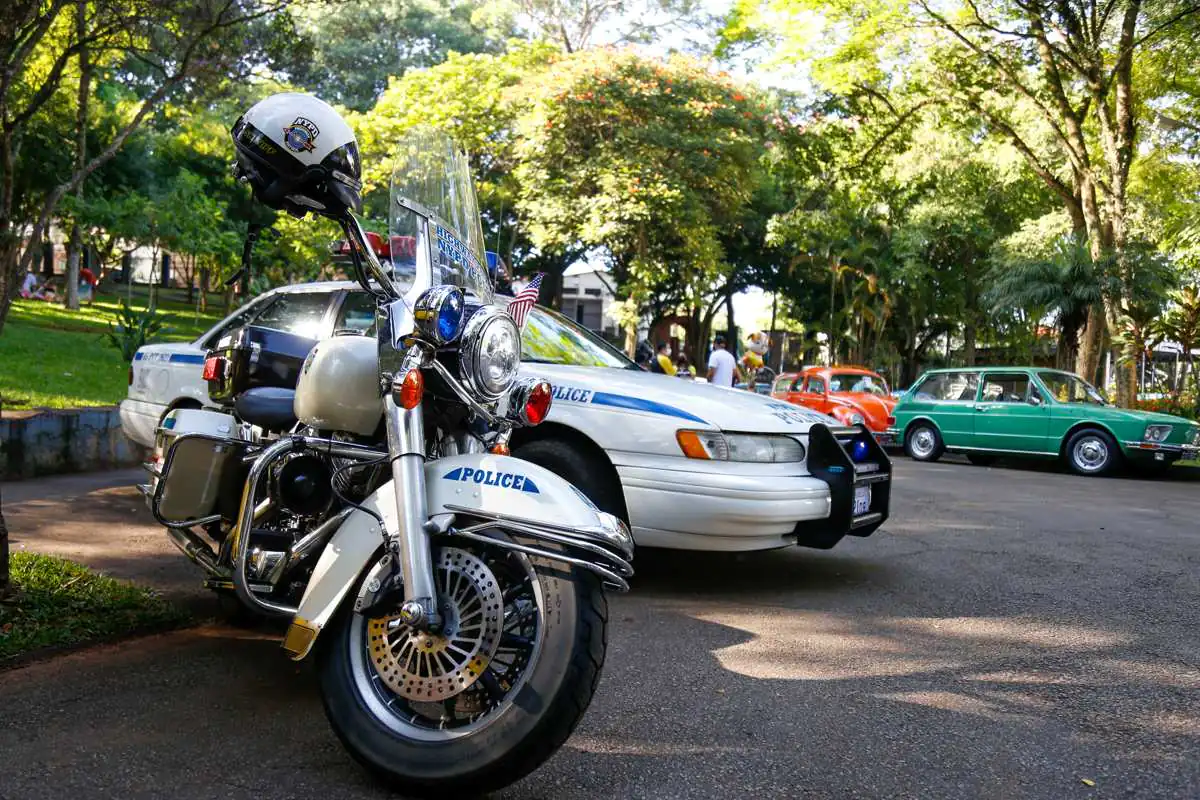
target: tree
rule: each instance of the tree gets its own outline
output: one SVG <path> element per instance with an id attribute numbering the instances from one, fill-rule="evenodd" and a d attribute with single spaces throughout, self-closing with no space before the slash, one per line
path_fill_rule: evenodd
<path id="1" fill-rule="evenodd" d="M 536 33 L 560 47 L 567 53 L 575 53 L 594 46 L 652 42 L 666 33 L 691 31 L 709 21 L 702 12 L 703 5 L 696 0 L 513 0 L 510 4 Z"/>
<path id="2" fill-rule="evenodd" d="M 647 310 L 655 298 L 659 305 L 695 309 L 711 306 L 714 295 L 724 297 L 733 271 L 722 241 L 722 230 L 738 223 L 760 180 L 770 117 L 768 99 L 707 70 L 701 63 L 678 56 L 662 64 L 628 52 L 604 49 L 579 52 L 563 58 L 521 85 L 531 100 L 519 119 L 516 176 L 520 186 L 518 206 L 536 247 L 546 251 L 595 250 L 610 263 L 621 295 Z"/>
<path id="3" fill-rule="evenodd" d="M 327 101 L 360 111 L 368 110 L 388 86 L 389 79 L 402 77 L 411 71 L 441 64 L 451 53 L 500 53 L 513 30 L 509 13 L 494 14 L 484 3 L 465 0 L 351 0 L 326 5 L 297 7 L 279 18 L 278 23 L 283 32 L 272 49 L 272 65 L 292 82 Z"/>
<path id="4" fill-rule="evenodd" d="M 1194 282 L 1189 285 L 1172 292 L 1170 296 L 1171 306 L 1164 315 L 1157 320 L 1154 331 L 1163 338 L 1172 340 L 1181 346 L 1182 352 L 1181 371 L 1177 377 L 1174 389 L 1175 393 L 1186 392 L 1188 387 L 1187 381 L 1190 372 L 1193 381 L 1195 394 L 1200 395 L 1200 378 L 1195 372 L 1193 350 L 1200 348 L 1200 282 Z"/>
<path id="5" fill-rule="evenodd" d="M 1189 2 L 1144 3 L 1139 0 L 1078 0 L 1072 3 L 1037 0 L 968 0 L 956 6 L 919 0 L 912 6 L 899 0 L 817 3 L 806 0 L 769 0 L 739 4 L 726 30 L 727 47 L 765 36 L 782 40 L 787 53 L 816 53 L 813 74 L 832 90 L 873 99 L 880 114 L 891 120 L 884 137 L 942 106 L 952 109 L 965 122 L 1011 142 L 1049 189 L 1056 194 L 1089 247 L 1093 262 L 1114 257 L 1118 280 L 1104 282 L 1103 304 L 1091 308 L 1079 350 L 1078 371 L 1093 375 L 1104 329 L 1115 336 L 1140 291 L 1125 255 L 1133 233 L 1129 187 L 1147 107 L 1134 99 L 1156 89 L 1165 101 L 1172 92 L 1151 83 L 1173 57 L 1163 51 L 1195 50 L 1186 30 L 1200 6 Z M 767 25 L 784 13 L 807 14 L 807 24 L 770 31 Z M 1133 370 L 1121 367 L 1117 400 L 1128 404 L 1133 390 Z M 1136 68 L 1151 61 L 1161 67 L 1147 70 L 1151 84 Z"/>
<path id="6" fill-rule="evenodd" d="M 1101 301 L 1100 280 L 1086 243 L 1074 232 L 1067 213 L 1059 211 L 1024 222 L 1019 230 L 997 242 L 991 255 L 990 285 L 985 297 L 995 307 L 1022 309 L 1036 324 L 1049 315 L 1057 331 L 1056 366 L 1062 369 L 1073 369 L 1079 345 L 1079 333 L 1086 321 L 1089 310 Z"/>
<path id="7" fill-rule="evenodd" d="M 169 98 L 185 92 L 194 97 L 226 83 L 252 68 L 262 38 L 254 23 L 278 11 L 276 0 L 211 0 L 181 4 L 156 0 L 133 4 L 123 0 L 75 0 L 13 0 L 0 17 L 0 331 L 22 273 L 28 268 L 63 199 L 115 154 L 135 130 Z M 76 163 L 49 178 L 49 187 L 31 197 L 16 197 L 17 154 L 22 151 L 26 136 L 78 83 L 72 72 L 86 51 L 86 60 L 123 65 L 116 75 L 133 98 L 125 121 L 108 142 L 81 165 Z M 82 4 L 85 17 L 81 25 L 77 17 Z"/>
<path id="8" fill-rule="evenodd" d="M 414 70 L 393 81 L 370 112 L 349 117 L 356 130 L 363 156 L 366 207 L 375 216 L 386 216 L 394 144 L 403 133 L 416 125 L 429 125 L 447 134 L 469 154 L 476 180 L 486 241 L 510 264 L 557 276 L 570 264 L 575 254 L 548 254 L 534 249 L 527 230 L 517 218 L 516 154 L 514 148 L 516 119 L 526 102 L 515 87 L 545 69 L 557 56 L 555 49 L 546 45 L 515 43 L 505 54 L 452 54 L 445 62 L 429 69 Z M 555 297 L 554 287 L 544 287 L 544 296 Z"/>

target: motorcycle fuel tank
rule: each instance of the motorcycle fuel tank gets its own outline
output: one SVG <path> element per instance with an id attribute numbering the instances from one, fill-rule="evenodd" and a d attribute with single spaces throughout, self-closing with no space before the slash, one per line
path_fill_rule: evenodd
<path id="1" fill-rule="evenodd" d="M 376 431 L 382 412 L 378 360 L 378 343 L 374 338 L 360 335 L 342 335 L 320 342 L 309 353 L 301 369 L 294 402 L 294 411 L 298 420 L 307 426 L 323 430 L 345 431 L 366 436 Z"/>

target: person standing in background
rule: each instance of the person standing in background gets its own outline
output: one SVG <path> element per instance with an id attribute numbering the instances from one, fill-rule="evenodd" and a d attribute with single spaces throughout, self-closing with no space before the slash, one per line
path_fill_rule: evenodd
<path id="1" fill-rule="evenodd" d="M 83 266 L 79 272 L 80 281 L 79 292 L 80 301 L 85 301 L 90 306 L 93 302 L 98 281 L 95 275 L 87 266 Z"/>
<path id="2" fill-rule="evenodd" d="M 652 371 L 673 376 L 676 374 L 676 368 L 671 358 L 671 347 L 669 342 L 661 342 L 658 346 L 655 361 L 651 364 Z"/>
<path id="3" fill-rule="evenodd" d="M 734 385 L 735 376 L 740 381 L 741 373 L 732 354 L 726 348 L 725 336 L 717 335 L 714 341 L 714 348 L 709 358 L 707 378 L 709 382 L 719 386 L 730 387 Z"/>

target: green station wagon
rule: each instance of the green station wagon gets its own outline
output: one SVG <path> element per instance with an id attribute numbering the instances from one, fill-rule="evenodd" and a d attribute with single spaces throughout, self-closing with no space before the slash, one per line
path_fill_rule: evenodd
<path id="1" fill-rule="evenodd" d="M 1071 469 L 1082 475 L 1100 475 L 1114 470 L 1123 458 L 1153 468 L 1163 468 L 1183 457 L 1195 458 L 1200 449 L 1200 425 L 1182 417 L 1114 407 L 1089 383 L 1069 372 L 1033 367 L 977 367 L 933 370 L 924 374 L 903 396 L 893 413 L 895 422 L 891 431 L 913 460 L 935 461 L 947 450 L 964 452 L 972 463 L 985 465 L 1004 455 L 1063 459 Z"/>

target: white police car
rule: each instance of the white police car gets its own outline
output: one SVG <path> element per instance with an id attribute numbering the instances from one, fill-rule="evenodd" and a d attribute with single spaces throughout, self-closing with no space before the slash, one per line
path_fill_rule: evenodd
<path id="1" fill-rule="evenodd" d="M 523 336 L 523 372 L 548 379 L 554 387 L 554 402 L 547 421 L 535 428 L 517 430 L 511 442 L 513 454 L 542 465 L 568 479 L 600 507 L 627 519 L 639 546 L 728 551 L 758 550 L 794 544 L 830 548 L 846 535 L 869 536 L 889 515 L 891 462 L 865 429 L 840 427 L 831 417 L 763 396 L 643 371 L 616 348 L 557 313 L 536 306 L 528 317 Z M 206 348 L 227 330 L 251 323 L 322 339 L 338 329 L 368 330 L 374 322 L 373 301 L 353 283 L 322 283 L 284 287 L 265 294 L 192 343 L 149 345 L 139 351 L 133 365 L 129 397 L 120 407 L 126 435 L 149 447 L 159 420 L 171 407 L 209 405 L 201 370 Z"/>

